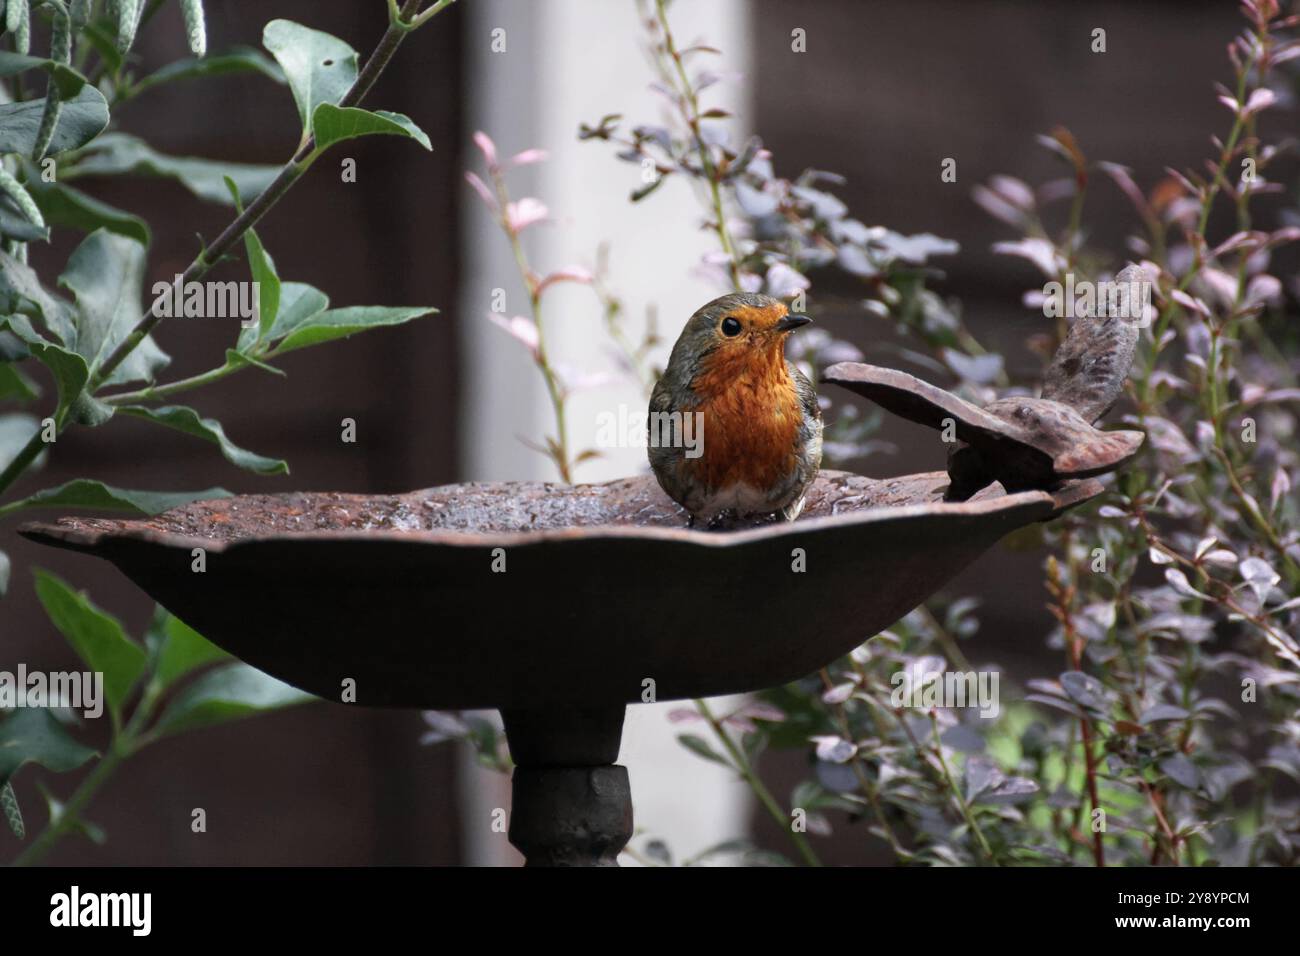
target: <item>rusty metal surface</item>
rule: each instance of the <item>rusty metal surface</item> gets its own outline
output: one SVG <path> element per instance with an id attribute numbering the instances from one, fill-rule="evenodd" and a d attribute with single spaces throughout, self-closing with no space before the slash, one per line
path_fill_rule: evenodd
<path id="1" fill-rule="evenodd" d="M 358 704 L 433 708 L 587 706 L 640 701 L 650 685 L 658 700 L 720 694 L 777 685 L 811 672 L 897 620 L 1009 531 L 1098 494 L 1097 482 L 1071 483 L 1054 496 L 1039 490 L 1009 495 L 993 485 L 968 502 L 943 502 L 949 478 L 940 472 L 877 480 L 839 472 L 822 472 L 800 519 L 731 531 L 686 530 L 686 516 L 647 476 L 604 484 L 569 487 L 539 483 L 468 484 L 395 495 L 367 496 L 321 493 L 239 497 L 195 503 L 150 519 L 69 518 L 22 527 L 27 538 L 108 558 L 156 600 L 231 653 L 305 690 L 338 700 L 344 680 L 355 680 Z M 206 550 L 206 572 L 191 571 L 193 547 Z M 791 570 L 800 553 L 808 571 Z"/>
<path id="2" fill-rule="evenodd" d="M 1072 407 L 1052 399 L 1015 396 L 999 399 L 981 408 L 949 392 L 901 371 L 857 363 L 840 363 L 827 368 L 821 380 L 847 388 L 910 420 L 938 430 L 950 419 L 961 444 L 951 449 L 948 470 L 953 485 L 948 496 L 961 501 L 995 481 L 1010 489 L 1052 488 L 1067 480 L 1087 478 L 1114 470 L 1133 457 L 1145 438 L 1141 432 L 1128 430 L 1102 431 Z M 1070 366 L 1078 376 L 1103 375 L 1093 366 Z M 1106 365 L 1107 384 L 1114 378 L 1115 366 Z M 1100 387 L 1094 379 L 1088 387 L 1095 390 Z M 1126 375 L 1131 353 L 1123 369 Z"/>

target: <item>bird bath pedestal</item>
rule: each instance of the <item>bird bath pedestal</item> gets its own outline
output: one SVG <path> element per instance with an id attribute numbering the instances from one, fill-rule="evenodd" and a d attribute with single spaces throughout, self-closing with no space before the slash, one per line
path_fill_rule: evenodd
<path id="1" fill-rule="evenodd" d="M 350 681 L 360 705 L 430 709 L 498 708 L 515 762 L 510 838 L 531 865 L 612 865 L 633 831 L 628 771 L 615 763 L 627 703 L 713 696 L 776 686 L 812 673 L 900 619 L 1007 533 L 1090 499 L 1102 490 L 1094 476 L 1120 466 L 1140 445 L 1141 433 L 1093 429 L 1128 372 L 1132 344 L 1120 321 L 1078 321 L 1062 349 L 1041 399 L 1007 398 L 982 409 L 903 373 L 856 364 L 834 365 L 824 377 L 917 422 L 946 430 L 953 422 L 960 445 L 948 445 L 949 470 L 879 480 L 841 472 L 822 471 L 798 520 L 723 532 L 686 529 L 686 516 L 648 476 L 595 485 L 564 486 L 538 483 L 465 484 L 384 497 L 315 492 L 199 501 L 149 519 L 68 518 L 23 527 L 33 540 L 106 558 L 167 609 L 229 652 L 288 683 L 333 701 Z M 195 548 L 206 552 L 206 571 L 192 571 Z"/>

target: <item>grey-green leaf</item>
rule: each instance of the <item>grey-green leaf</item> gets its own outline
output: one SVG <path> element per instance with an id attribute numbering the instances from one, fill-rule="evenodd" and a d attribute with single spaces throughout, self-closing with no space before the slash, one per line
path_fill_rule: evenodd
<path id="1" fill-rule="evenodd" d="M 678 741 L 685 747 L 705 759 L 735 769 L 728 759 L 718 752 L 703 738 L 697 735 L 689 734 L 678 735 Z"/>
<path id="2" fill-rule="evenodd" d="M 328 308 L 330 300 L 323 292 L 305 283 L 293 282 L 282 282 L 280 288 L 280 296 L 276 318 L 270 330 L 260 340 L 264 342 L 272 342 L 282 338 L 292 330 Z M 241 330 L 237 345 L 239 350 L 245 351 L 259 341 L 259 330 L 255 326 Z"/>
<path id="3" fill-rule="evenodd" d="M 76 479 L 57 486 L 39 491 L 0 508 L 0 514 L 36 508 L 81 508 L 127 512 L 134 515 L 153 516 L 194 501 L 230 497 L 230 492 L 218 487 L 192 491 L 155 491 L 118 488 L 93 479 Z"/>
<path id="4" fill-rule="evenodd" d="M 49 334 L 59 343 L 70 347 L 76 338 L 73 306 L 47 290 L 31 267 L 6 253 L 0 252 L 0 316 L 12 316 L 16 313 L 37 318 Z M 14 333 L 22 337 L 23 331 L 15 326 Z"/>
<path id="5" fill-rule="evenodd" d="M 53 76 L 60 94 L 65 100 L 75 97 L 87 83 L 86 77 L 71 67 L 47 57 L 39 57 L 20 54 L 8 51 L 0 51 L 0 77 L 6 77 L 34 69 L 40 69 Z"/>
<path id="6" fill-rule="evenodd" d="M 265 334 L 273 325 L 278 312 L 281 286 L 274 262 L 254 230 L 250 228 L 245 234 L 245 246 L 248 257 L 252 279 L 258 286 L 259 329 L 261 334 Z"/>
<path id="7" fill-rule="evenodd" d="M 293 94 L 304 133 L 309 129 L 309 119 L 321 103 L 338 104 L 357 78 L 357 55 L 355 50 L 345 42 L 331 35 L 290 21 L 277 19 L 267 24 L 263 34 L 263 44 L 280 64 Z"/>
<path id="8" fill-rule="evenodd" d="M 155 674 L 162 688 L 167 688 L 195 670 L 211 663 L 231 658 L 229 654 L 206 639 L 176 617 L 166 614 L 161 627 L 162 637 Z"/>
<path id="9" fill-rule="evenodd" d="M 120 406 L 118 412 L 142 418 L 167 427 L 175 429 L 218 445 L 223 456 L 229 461 L 239 467 L 262 474 L 288 474 L 288 467 L 285 461 L 262 456 L 239 447 L 228 439 L 221 424 L 214 419 L 202 418 L 194 409 L 183 406 Z"/>
<path id="10" fill-rule="evenodd" d="M 50 155 L 82 147 L 100 134 L 108 124 L 109 114 L 106 99 L 93 86 L 85 85 L 76 96 L 64 103 L 57 128 L 47 150 Z M 34 149 L 44 110 L 44 99 L 36 99 L 15 103 L 0 104 L 0 153 L 15 153 L 29 156 Z"/>
<path id="11" fill-rule="evenodd" d="M 48 241 L 50 231 L 46 225 L 33 222 L 26 213 L 22 211 L 12 197 L 5 195 L 0 198 L 0 236 L 21 242 Z M 34 198 L 35 194 L 28 183 L 28 191 Z"/>
<path id="12" fill-rule="evenodd" d="M 169 82 L 194 78 L 240 73 L 258 73 L 282 85 L 286 82 L 283 72 L 275 62 L 259 51 L 250 47 L 238 46 L 223 54 L 216 54 L 199 59 L 188 58 L 172 62 L 136 82 L 133 88 L 134 95 L 138 96 L 144 91 Z"/>
<path id="13" fill-rule="evenodd" d="M 280 172 L 280 166 L 219 161 L 190 157 L 175 157 L 158 152 L 142 140 L 128 134 L 112 132 L 101 136 L 93 145 L 89 154 L 64 174 L 64 178 L 99 175 L 118 175 L 127 174 L 157 176 L 176 180 L 201 200 L 232 206 L 232 200 L 224 181 L 228 177 L 236 183 L 243 198 L 249 202 L 264 190 Z"/>
<path id="14" fill-rule="evenodd" d="M 313 113 L 312 128 L 317 148 L 323 150 L 337 142 L 369 135 L 400 135 L 416 140 L 427 150 L 432 149 L 428 136 L 416 124 L 403 114 L 386 111 L 371 111 L 355 107 L 341 108 L 329 103 L 321 103 Z"/>
<path id="15" fill-rule="evenodd" d="M 0 470 L 5 469 L 40 428 L 40 422 L 33 416 L 23 413 L 0 414 Z M 0 507 L 0 514 L 5 510 Z M 39 460 L 34 464 L 39 464 Z"/>
<path id="16" fill-rule="evenodd" d="M 279 307 L 281 284 L 274 262 L 254 229 L 249 227 L 244 236 L 245 248 L 248 256 L 251 278 L 258 285 L 259 303 L 258 339 L 262 337 L 274 323 Z M 236 207 L 242 213 L 241 197 L 233 180 L 226 178 L 226 186 L 235 202 Z"/>
<path id="17" fill-rule="evenodd" d="M 140 318 L 145 254 L 145 247 L 134 239 L 101 229 L 88 236 L 71 256 L 59 282 L 73 293 L 77 306 L 75 350 L 86 359 L 92 380 L 105 361 L 128 336 Z M 122 384 L 138 381 L 150 382 L 169 360 L 151 337 L 145 337 L 109 377 L 106 384 Z"/>
<path id="18" fill-rule="evenodd" d="M 45 183 L 38 178 L 26 184 L 48 224 L 70 227 L 89 233 L 101 228 L 133 239 L 146 246 L 151 242 L 150 228 L 143 219 L 101 201 L 64 183 Z"/>
<path id="19" fill-rule="evenodd" d="M 155 730 L 162 735 L 225 722 L 256 714 L 312 701 L 316 698 L 243 663 L 232 663 L 214 669 L 203 675 L 176 696 L 157 723 Z"/>
<path id="20" fill-rule="evenodd" d="M 0 399 L 12 400 L 22 402 L 27 402 L 40 396 L 40 387 L 15 365 L 9 362 L 4 362 L 0 367 Z"/>
<path id="21" fill-rule="evenodd" d="M 89 669 L 103 674 L 104 696 L 115 721 L 120 719 L 122 706 L 146 667 L 145 650 L 130 639 L 118 620 L 95 606 L 84 593 L 77 592 L 54 574 L 35 568 L 36 592 L 50 619 L 78 653 Z"/>
<path id="22" fill-rule="evenodd" d="M 12 330 L 27 346 L 33 356 L 50 369 L 55 379 L 59 397 L 57 415 L 69 411 L 72 421 L 89 426 L 100 425 L 111 417 L 113 409 L 85 394 L 84 390 L 89 377 L 88 368 L 84 357 L 39 335 L 24 316 L 12 315 L 0 319 L 0 329 Z"/>
<path id="23" fill-rule="evenodd" d="M 59 774 L 76 769 L 98 753 L 92 749 L 84 746 L 72 738 L 47 708 L 19 708 L 0 721 L 0 781 L 8 782 L 20 767 L 31 761 Z"/>
<path id="24" fill-rule="evenodd" d="M 342 338 L 370 329 L 401 324 L 439 311 L 429 307 L 354 306 L 328 310 L 309 317 L 286 335 L 273 351 L 276 355 Z"/>
<path id="25" fill-rule="evenodd" d="M 251 366 L 280 377 L 284 377 L 287 373 L 250 355 L 242 353 L 234 349 L 227 349 L 225 355 L 226 362 L 225 368 L 235 370 Z"/>

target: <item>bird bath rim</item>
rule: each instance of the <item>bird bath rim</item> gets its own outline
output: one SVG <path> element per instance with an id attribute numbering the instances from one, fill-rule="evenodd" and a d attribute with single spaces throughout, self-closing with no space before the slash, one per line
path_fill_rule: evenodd
<path id="1" fill-rule="evenodd" d="M 437 546 L 483 547 L 488 546 L 511 547 L 559 542 L 634 539 L 683 542 L 710 548 L 731 548 L 766 539 L 801 535 L 833 527 L 866 525 L 927 515 L 978 516 L 1038 504 L 1052 505 L 1042 520 L 1049 520 L 1060 512 L 1095 497 L 1103 489 L 1099 483 L 1079 481 L 1065 485 L 1055 493 L 1039 490 L 1004 493 L 997 491 L 964 501 L 938 500 L 897 505 L 877 504 L 825 515 L 805 515 L 793 522 L 776 521 L 752 527 L 718 530 L 616 522 L 542 527 L 532 531 L 481 531 L 456 529 L 330 528 L 296 531 L 272 531 L 223 537 L 163 530 L 151 526 L 149 522 L 204 505 L 223 505 L 269 499 L 338 495 L 332 492 L 299 492 L 270 495 L 257 494 L 198 500 L 151 518 L 64 517 L 53 521 L 33 521 L 22 524 L 17 531 L 31 540 L 76 551 L 93 551 L 109 540 L 131 540 L 175 548 L 202 547 L 207 553 L 220 554 L 254 542 L 299 541 L 399 541 Z M 445 485 L 398 495 L 346 496 L 358 499 L 406 498 L 463 487 L 484 487 L 485 482 L 468 485 Z M 560 491 L 614 484 L 630 480 L 621 479 L 614 482 L 568 486 L 528 482 L 499 482 L 497 486 L 544 487 Z M 940 488 L 949 476 L 937 471 L 901 476 L 906 479 L 933 479 Z M 820 477 L 858 476 L 849 473 L 823 470 Z"/>

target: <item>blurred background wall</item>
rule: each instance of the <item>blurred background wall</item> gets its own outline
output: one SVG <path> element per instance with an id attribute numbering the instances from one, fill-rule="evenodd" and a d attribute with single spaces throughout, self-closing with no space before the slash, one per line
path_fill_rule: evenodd
<path id="1" fill-rule="evenodd" d="M 320 285 L 336 303 L 436 304 L 442 315 L 288 358 L 288 379 L 237 377 L 194 396 L 243 446 L 289 459 L 292 476 L 264 480 L 227 466 L 208 446 L 123 422 L 102 430 L 71 430 L 27 491 L 83 475 L 130 487 L 396 491 L 465 479 L 546 477 L 547 463 L 516 441 L 548 417 L 539 388 L 517 345 L 484 319 L 486 289 L 519 287 L 501 258 L 504 247 L 461 175 L 482 164 L 469 134 L 486 128 L 506 155 L 529 146 L 551 150 L 551 162 L 522 171 L 516 194 L 542 197 L 559 221 L 533 231 L 537 266 L 592 265 L 596 242 L 612 240 L 612 279 L 636 318 L 653 302 L 670 342 L 690 310 L 713 294 L 689 274 L 702 239 L 694 204 L 680 182 L 636 208 L 625 203 L 639 170 L 615 161 L 606 145 L 575 143 L 577 125 L 613 111 L 644 119 L 656 115 L 632 0 L 463 0 L 406 45 L 368 103 L 406 112 L 432 137 L 433 154 L 384 137 L 349 144 L 359 182 L 342 184 L 332 163 L 321 163 L 258 228 L 283 276 Z M 726 69 L 742 72 L 720 94 L 773 151 L 780 175 L 815 166 L 847 177 L 837 192 L 863 222 L 957 239 L 962 245 L 937 288 L 960 301 L 975 331 L 1029 369 L 1024 343 L 1041 316 L 1020 306 L 1021 293 L 1039 281 L 1026 262 L 989 253 L 1009 232 L 971 202 L 971 187 L 1002 171 L 1038 183 L 1062 172 L 1033 136 L 1063 123 L 1090 156 L 1127 164 L 1148 189 L 1168 167 L 1197 165 L 1210 148 L 1204 132 L 1225 126 L 1211 83 L 1226 76 L 1225 45 L 1238 27 L 1235 3 L 1188 0 L 800 0 L 679 2 L 679 37 L 721 46 Z M 101 793 L 89 815 L 111 835 L 103 848 L 68 839 L 50 862 L 201 864 L 392 864 L 509 860 L 503 836 L 484 836 L 483 816 L 505 799 L 503 782 L 478 775 L 450 746 L 420 747 L 420 715 L 321 704 L 173 739 L 143 753 Z M 248 78 L 219 78 L 161 91 L 121 112 L 119 123 L 169 153 L 277 163 L 294 148 L 296 123 L 288 92 Z M 624 746 L 641 825 L 689 850 L 742 832 L 751 815 L 734 785 L 677 751 L 661 715 L 635 707 Z M 107 565 L 23 543 L 8 522 L 0 531 L 17 573 L 0 610 L 0 667 L 75 668 L 75 657 L 36 605 L 27 568 L 39 564 L 71 580 L 140 633 L 149 603 Z M 967 654 L 1023 675 L 1051 658 L 1040 639 L 1049 625 L 1037 573 L 1042 554 L 999 548 L 952 584 L 952 593 L 983 596 L 982 628 Z M 210 48 L 259 43 L 265 21 L 285 16 L 330 31 L 367 52 L 383 30 L 384 3 L 208 0 Z M 165 181 L 123 180 L 95 184 L 102 198 L 145 216 L 156 229 L 148 275 L 170 278 L 195 252 L 195 232 L 213 236 L 229 217 Z M 811 298 L 827 326 L 883 364 L 900 364 L 888 327 L 857 310 L 852 284 L 818 275 Z M 576 287 L 553 313 L 559 345 L 592 368 L 605 358 L 592 333 L 600 318 L 589 293 Z M 180 375 L 203 370 L 228 343 L 228 329 L 171 322 L 159 334 Z M 939 467 L 929 442 L 907 424 L 889 423 L 884 434 L 900 451 L 860 463 L 866 474 L 884 475 Z M 1131 219 L 1123 196 L 1101 184 L 1088 198 L 1099 241 L 1119 255 Z M 183 54 L 179 15 L 167 6 L 137 50 L 155 65 Z M 585 395 L 574 407 L 575 428 L 591 428 L 598 410 L 636 401 L 635 392 L 613 389 Z M 783 798 L 804 754 L 768 755 L 763 770 Z M 833 863 L 872 860 L 869 846 L 844 836 L 817 850 Z M 18 780 L 35 827 L 34 777 L 66 794 L 71 778 L 25 771 Z M 613 457 L 580 473 L 591 481 L 639 468 L 634 455 Z M 73 245 L 67 236 L 33 257 L 38 265 L 61 264 Z M 780 848 L 781 836 L 765 817 L 753 823 L 761 843 Z M 341 418 L 357 419 L 357 444 L 338 442 Z M 207 809 L 208 834 L 189 832 L 191 808 Z M 1091 30 L 1107 29 L 1108 52 L 1090 53 Z M 507 51 L 490 53 L 491 29 L 506 28 Z M 957 159 L 957 183 L 940 182 L 940 162 Z M 807 54 L 791 53 L 792 29 L 806 31 Z M 12 857 L 17 843 L 0 833 L 0 860 Z"/>

